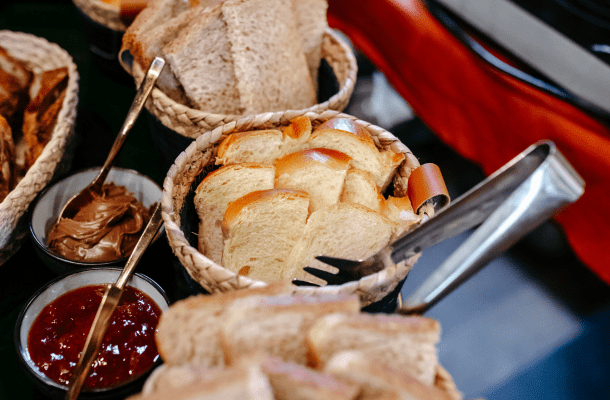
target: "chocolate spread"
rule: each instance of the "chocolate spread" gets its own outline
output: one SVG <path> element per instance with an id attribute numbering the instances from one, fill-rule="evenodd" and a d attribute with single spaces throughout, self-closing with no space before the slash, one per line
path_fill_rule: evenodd
<path id="1" fill-rule="evenodd" d="M 151 215 L 153 206 L 149 210 L 142 204 L 124 187 L 110 183 L 103 186 L 101 195 L 94 195 L 94 200 L 78 211 L 73 219 L 63 218 L 54 226 L 48 236 L 48 247 L 54 252 L 68 259 L 76 261 L 95 262 L 111 261 L 130 255 Z"/>

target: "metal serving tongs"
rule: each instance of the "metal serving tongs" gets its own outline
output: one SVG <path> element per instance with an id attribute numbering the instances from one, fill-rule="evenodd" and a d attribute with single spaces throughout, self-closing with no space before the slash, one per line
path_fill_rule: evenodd
<path id="1" fill-rule="evenodd" d="M 469 237 L 403 304 L 398 312 L 405 313 L 422 313 L 445 296 L 479 270 L 489 261 L 504 251 L 563 207 L 577 200 L 584 193 L 584 181 L 551 141 L 541 141 L 532 145 L 483 181 L 461 196 L 450 205 L 412 231 L 408 232 L 379 252 L 365 260 L 352 260 L 323 256 L 315 257 L 319 260 L 336 268 L 339 272 L 333 273 L 310 267 L 303 268 L 308 272 L 332 285 L 336 285 L 356 280 L 402 261 L 429 247 L 474 227 L 481 225 Z"/>

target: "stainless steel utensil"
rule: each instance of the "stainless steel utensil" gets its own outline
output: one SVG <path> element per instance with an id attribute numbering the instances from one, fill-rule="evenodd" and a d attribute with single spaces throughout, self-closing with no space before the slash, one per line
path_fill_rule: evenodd
<path id="1" fill-rule="evenodd" d="M 402 312 L 421 312 L 439 300 L 477 271 L 490 260 L 508 248 L 563 207 L 577 200 L 584 193 L 584 181 L 551 141 L 540 141 L 529 147 L 497 171 L 459 198 L 451 205 L 414 230 L 407 233 L 378 253 L 365 260 L 351 260 L 322 256 L 315 258 L 336 268 L 338 272 L 329 272 L 309 267 L 303 269 L 333 285 L 355 280 L 401 261 L 431 246 L 481 224 L 479 228 L 462 244 L 414 295 L 406 301 Z M 295 284 L 309 284 L 298 280 Z"/>
<path id="2" fill-rule="evenodd" d="M 156 56 L 151 63 L 145 76 L 137 92 L 126 118 L 112 147 L 108 156 L 98 174 L 91 183 L 68 201 L 61 210 L 58 220 L 65 218 L 73 218 L 81 208 L 93 200 L 94 194 L 100 194 L 105 180 L 119 151 L 124 143 L 128 133 L 131 129 L 140 113 L 157 79 L 165 66 L 165 59 Z"/>
<path id="3" fill-rule="evenodd" d="M 137 264 L 140 260 L 142 255 L 157 233 L 163 222 L 161 214 L 161 206 L 159 201 L 142 235 L 138 241 L 131 255 L 125 265 L 123 270 L 114 284 L 109 284 L 108 288 L 103 297 L 89 332 L 82 352 L 70 379 L 70 384 L 65 399 L 68 400 L 73 400 L 77 398 L 82 388 L 87 377 L 92 363 L 99 353 L 102 342 L 113 313 L 118 305 L 126 285 L 133 273 Z"/>

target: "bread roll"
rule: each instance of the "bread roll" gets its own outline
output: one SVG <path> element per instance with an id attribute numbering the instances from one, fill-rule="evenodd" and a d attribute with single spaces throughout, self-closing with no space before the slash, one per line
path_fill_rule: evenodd
<path id="1" fill-rule="evenodd" d="M 188 364 L 194 364 L 209 367 L 224 366 L 224 356 L 218 340 L 220 328 L 224 321 L 224 312 L 235 300 L 252 296 L 290 294 L 294 292 L 294 287 L 287 281 L 276 281 L 265 286 L 211 295 L 198 295 L 176 302 L 163 312 L 158 323 L 155 339 L 160 356 L 166 364 L 174 366 Z"/>
<path id="2" fill-rule="evenodd" d="M 298 189 L 308 192 L 311 200 L 309 212 L 313 212 L 331 205 L 337 203 L 342 190 L 347 171 L 350 166 L 351 158 L 343 153 L 334 150 L 324 149 L 309 149 L 291 153 L 277 160 L 275 166 L 275 188 L 283 188 Z"/>
<path id="3" fill-rule="evenodd" d="M 285 361 L 305 365 L 308 361 L 307 349 L 306 345 L 307 333 L 312 325 L 322 316 L 338 312 L 343 313 L 349 318 L 357 314 L 360 310 L 360 303 L 357 296 L 349 296 L 345 295 L 337 296 L 325 295 L 312 296 L 292 295 L 294 296 L 251 297 L 234 301 L 226 311 L 220 337 L 225 356 L 225 362 L 230 365 L 240 357 L 261 352 L 265 354 L 279 357 Z"/>
<path id="4" fill-rule="evenodd" d="M 376 359 L 394 369 L 403 371 L 417 379 L 425 385 L 432 386 L 435 379 L 438 362 L 436 350 L 436 344 L 440 337 L 440 327 L 438 322 L 429 318 L 416 316 L 408 317 L 396 315 L 370 314 L 361 313 L 357 315 L 348 317 L 339 314 L 323 317 L 314 324 L 309 332 L 308 343 L 314 367 L 324 369 L 329 360 L 336 354 L 349 350 L 358 350 L 365 358 Z"/>
<path id="5" fill-rule="evenodd" d="M 242 164 L 235 164 L 219 168 L 206 176 L 204 180 L 199 184 L 195 192 L 194 202 L 199 219 L 198 249 L 212 261 L 221 264 L 224 245 L 221 227 L 223 217 L 229 203 L 253 191 L 270 189 L 274 188 L 274 166 L 257 163 L 244 163 Z"/>
<path id="6" fill-rule="evenodd" d="M 308 194 L 304 191 L 279 188 L 252 192 L 230 203 L 224 215 L 222 226 L 225 243 L 222 262 L 224 267 L 238 274 L 267 282 L 280 279 L 287 259 L 295 244 L 303 234 L 307 218 L 310 201 Z"/>

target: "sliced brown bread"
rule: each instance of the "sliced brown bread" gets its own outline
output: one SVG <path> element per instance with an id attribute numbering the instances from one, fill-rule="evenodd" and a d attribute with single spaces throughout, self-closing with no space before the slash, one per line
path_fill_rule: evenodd
<path id="1" fill-rule="evenodd" d="M 224 267 L 238 274 L 267 282 L 280 279 L 288 257 L 295 244 L 303 234 L 308 214 L 310 199 L 306 192 L 298 190 L 279 188 L 252 192 L 230 203 L 224 215 L 222 227 L 225 244 L 222 261 Z"/>
<path id="2" fill-rule="evenodd" d="M 224 245 L 221 227 L 224 215 L 229 203 L 253 191 L 272 189 L 274 185 L 274 166 L 258 163 L 243 163 L 224 166 L 207 175 L 203 181 L 199 184 L 195 192 L 194 202 L 199 218 L 198 250 L 216 263 L 221 264 Z"/>
<path id="3" fill-rule="evenodd" d="M 336 377 L 361 387 L 361 391 L 358 400 L 375 400 L 381 398 L 392 398 L 410 400 L 453 400 L 449 394 L 434 386 L 426 385 L 403 371 L 393 368 L 377 359 L 368 357 L 365 353 L 357 350 L 336 353 L 325 366 L 324 371 Z"/>
<path id="4" fill-rule="evenodd" d="M 385 213 L 386 209 L 386 202 L 371 174 L 363 170 L 352 168 L 347 172 L 344 183 L 342 192 L 340 196 L 340 201 L 360 204 L 380 213 Z"/>
<path id="5" fill-rule="evenodd" d="M 345 154 L 338 151 L 326 149 L 309 149 L 291 153 L 277 160 L 275 166 L 275 187 L 305 190 L 310 196 L 310 213 L 338 202 L 343 189 L 344 180 L 350 164 L 351 158 Z"/>
<path id="6" fill-rule="evenodd" d="M 216 162 L 217 165 L 226 165 L 247 162 L 272 163 L 278 158 L 283 155 L 282 151 L 283 141 L 283 133 L 279 130 L 273 129 L 265 130 L 238 132 L 230 134 L 219 144 Z"/>
<path id="7" fill-rule="evenodd" d="M 395 315 L 373 314 L 360 313 L 354 316 L 347 317 L 340 314 L 323 317 L 316 322 L 309 331 L 308 340 L 312 365 L 319 369 L 324 369 L 327 363 L 334 355 L 347 350 L 358 350 L 365 357 L 378 360 L 392 368 L 406 372 L 424 384 L 430 386 L 434 384 L 438 362 L 436 350 L 436 345 L 440 337 L 440 326 L 438 322 L 429 318 L 416 316 L 410 317 Z"/>
<path id="8" fill-rule="evenodd" d="M 329 266 L 316 260 L 315 257 L 321 255 L 352 259 L 364 259 L 376 253 L 388 244 L 396 227 L 394 223 L 383 215 L 359 204 L 349 203 L 338 203 L 312 213 L 309 218 L 303 235 L 293 248 L 282 276 L 287 279 L 300 279 L 324 285 L 324 282 L 303 271 L 304 266 L 316 267 L 328 271 L 332 271 Z"/>
<path id="9" fill-rule="evenodd" d="M 316 104 L 316 95 L 303 50 L 302 41 L 298 33 L 292 0 L 226 0 L 222 5 L 224 19 L 227 24 L 238 88 L 245 114 L 256 114 L 264 112 L 306 108 Z"/>
<path id="10" fill-rule="evenodd" d="M 268 296 L 252 297 L 234 301 L 226 311 L 220 337 L 225 356 L 225 362 L 229 365 L 241 357 L 251 354 L 263 353 L 279 357 L 285 361 L 305 365 L 308 359 L 306 342 L 308 329 L 322 316 L 334 313 L 343 313 L 349 317 L 356 315 L 360 310 L 360 303 L 357 296 L 318 295 L 314 296 L 294 295 L 290 296 Z"/>
<path id="11" fill-rule="evenodd" d="M 195 364 L 207 367 L 224 366 L 223 352 L 218 341 L 218 337 L 221 325 L 224 321 L 223 312 L 234 300 L 250 296 L 290 294 L 295 290 L 289 281 L 276 281 L 264 286 L 211 295 L 202 295 L 192 296 L 174 303 L 161 315 L 155 337 L 158 350 L 161 357 L 165 364 L 172 365 Z"/>
<path id="12" fill-rule="evenodd" d="M 163 49 L 172 71 L 181 83 L 187 96 L 195 107 L 206 112 L 221 114 L 242 114 L 244 110 L 238 90 L 227 26 L 221 10 L 222 6 L 219 4 L 209 8 L 199 7 L 193 8 L 190 12 L 189 22 Z"/>
<path id="13" fill-rule="evenodd" d="M 300 35 L 308 66 L 314 85 L 317 91 L 318 77 L 318 71 L 320 64 L 322 52 L 322 41 L 324 32 L 328 26 L 327 21 L 327 12 L 328 4 L 327 0 L 293 0 L 295 5 L 295 10 L 297 18 L 297 27 Z"/>

